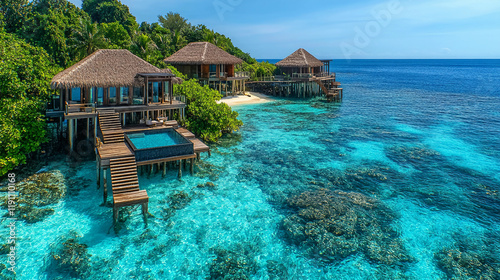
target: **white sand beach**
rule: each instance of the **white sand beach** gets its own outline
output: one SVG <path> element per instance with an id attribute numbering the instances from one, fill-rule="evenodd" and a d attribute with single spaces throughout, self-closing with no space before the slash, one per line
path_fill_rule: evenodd
<path id="1" fill-rule="evenodd" d="M 252 92 L 246 92 L 246 94 L 244 95 L 240 95 L 225 97 L 221 99 L 218 103 L 224 102 L 230 106 L 236 105 L 251 104 L 263 103 L 273 101 L 274 99 L 263 94 Z"/>

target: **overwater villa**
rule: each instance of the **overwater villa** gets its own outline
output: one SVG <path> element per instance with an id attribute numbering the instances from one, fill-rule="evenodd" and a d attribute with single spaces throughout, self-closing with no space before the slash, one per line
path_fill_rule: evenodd
<path id="1" fill-rule="evenodd" d="M 151 173 L 155 167 L 157 171 L 162 169 L 165 176 L 167 164 L 175 163 L 179 170 L 179 177 L 182 176 L 182 167 L 189 159 L 192 173 L 194 160 L 203 152 L 209 152 L 209 147 L 184 128 L 179 127 L 177 120 L 183 120 L 186 105 L 181 97 L 174 97 L 172 84 L 183 82 L 169 70 L 157 68 L 126 50 L 113 50 L 108 49 L 97 51 L 54 77 L 51 84 L 54 89 L 59 89 L 59 93 L 48 106 L 47 117 L 60 123 L 67 122 L 67 135 L 70 153 L 74 156 L 91 153 L 95 147 L 97 183 L 99 188 L 103 184 L 104 204 L 107 200 L 108 186 L 107 182 L 109 169 L 113 197 L 114 223 L 117 219 L 119 208 L 142 203 L 144 217 L 146 217 L 148 200 L 147 191 L 139 189 L 137 170 L 144 171 L 142 167 L 147 167 Z"/>
<path id="2" fill-rule="evenodd" d="M 243 63 L 243 60 L 232 55 L 226 52 L 220 48 L 208 42 L 194 42 L 189 44 L 164 60 L 168 64 L 174 65 L 178 70 L 189 78 L 194 78 L 199 80 L 202 85 L 208 84 L 212 88 L 217 90 L 225 96 L 244 92 L 245 88 L 245 81 L 249 79 L 248 73 L 235 71 L 236 65 Z"/>
<path id="3" fill-rule="evenodd" d="M 339 87 L 340 83 L 335 81 L 336 77 L 335 74 L 330 72 L 330 62 L 333 60 L 320 60 L 315 57 L 304 49 L 300 48 L 284 59 L 275 64 L 283 75 L 277 75 L 268 80 L 261 81 L 249 82 L 249 86 L 252 90 L 276 96 L 299 97 L 309 97 L 318 96 L 324 94 L 329 101 L 342 99 L 343 89 Z"/>
<path id="4" fill-rule="evenodd" d="M 308 78 L 317 77 L 330 76 L 330 64 L 331 60 L 319 60 L 304 49 L 302 47 L 284 59 L 280 61 L 275 64 L 280 70 L 282 74 L 289 76 L 293 79 L 302 78 Z"/>

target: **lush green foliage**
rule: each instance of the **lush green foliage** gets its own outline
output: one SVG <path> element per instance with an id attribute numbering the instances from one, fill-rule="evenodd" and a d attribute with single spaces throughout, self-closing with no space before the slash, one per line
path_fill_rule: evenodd
<path id="1" fill-rule="evenodd" d="M 218 104 L 217 101 L 221 99 L 220 93 L 211 89 L 207 86 L 201 86 L 196 80 L 192 79 L 173 87 L 177 94 L 185 95 L 187 103 L 186 120 L 185 124 L 187 128 L 206 141 L 215 141 L 222 136 L 223 133 L 230 133 L 238 129 L 243 124 L 242 121 L 237 119 L 238 113 L 232 110 L 227 104 L 223 103 Z"/>
<path id="2" fill-rule="evenodd" d="M 171 12 L 164 16 L 159 16 L 157 23 L 143 23 L 139 26 L 127 7 L 118 0 L 83 0 L 82 10 L 66 0 L 0 0 L 0 54 L 2 58 L 0 69 L 0 175 L 26 161 L 26 155 L 36 150 L 45 139 L 44 104 L 50 96 L 49 84 L 52 77 L 63 68 L 66 68 L 98 49 L 107 48 L 125 48 L 149 62 L 161 68 L 165 67 L 164 59 L 191 42 L 207 41 L 211 42 L 248 63 L 247 68 L 254 72 L 267 71 L 267 67 L 250 66 L 257 61 L 248 54 L 233 45 L 230 39 L 202 25 L 193 25 L 178 14 Z M 205 140 L 214 141 L 225 132 L 231 132 L 243 124 L 237 118 L 238 114 L 225 104 L 215 103 L 222 97 L 217 92 L 201 86 L 196 81 L 187 81 L 182 85 L 176 85 L 176 95 L 186 94 L 188 102 L 186 125 Z M 184 79 L 187 78 L 172 67 L 175 74 Z"/>
<path id="3" fill-rule="evenodd" d="M 257 80 L 262 77 L 275 75 L 277 68 L 275 65 L 268 62 L 259 62 L 261 63 L 256 62 L 252 64 L 245 63 L 241 66 L 241 70 L 245 71 L 250 72 L 250 76 L 252 80 Z"/>
<path id="4" fill-rule="evenodd" d="M 44 103 L 50 95 L 49 86 L 50 79 L 59 69 L 52 65 L 46 52 L 41 47 L 33 47 L 15 35 L 0 31 L 0 57 L 2 57 L 2 64 L 0 64 L 0 176 L 4 174 L 16 166 L 26 162 L 26 154 L 37 150 L 39 146 L 45 139 L 45 124 L 43 115 Z"/>
<path id="5" fill-rule="evenodd" d="M 91 17 L 93 21 L 101 23 L 108 23 L 119 22 L 127 31 L 131 36 L 138 27 L 138 25 L 134 16 L 130 14 L 129 8 L 125 5 L 116 0 L 84 0 L 82 4 L 82 9 Z"/>
<path id="6" fill-rule="evenodd" d="M 76 62 L 78 53 L 73 50 L 71 42 L 74 30 L 79 28 L 81 21 L 89 18 L 86 13 L 71 3 L 64 0 L 36 0 L 30 3 L 28 11 L 29 16 L 26 18 L 25 23 L 21 29 L 16 32 L 23 38 L 27 40 L 30 44 L 43 47 L 47 52 L 53 61 L 62 67 L 66 67 L 75 62 Z"/>
<path id="7" fill-rule="evenodd" d="M 23 25 L 26 19 L 28 9 L 28 5 L 29 1 L 27 0 L 0 0 L 0 13 L 2 16 L 3 25 L 7 32 L 18 32 Z"/>
<path id="8" fill-rule="evenodd" d="M 131 38 L 125 28 L 118 22 L 111 23 L 102 23 L 100 27 L 105 37 L 108 41 L 108 48 L 119 49 L 129 49 L 132 42 Z"/>
<path id="9" fill-rule="evenodd" d="M 102 49 L 107 47 L 107 40 L 104 35 L 104 32 L 100 25 L 96 23 L 92 23 L 89 19 L 83 19 L 80 26 L 73 34 L 72 41 L 74 50 L 78 53 L 78 57 L 81 59 L 91 54 L 97 50 Z"/>

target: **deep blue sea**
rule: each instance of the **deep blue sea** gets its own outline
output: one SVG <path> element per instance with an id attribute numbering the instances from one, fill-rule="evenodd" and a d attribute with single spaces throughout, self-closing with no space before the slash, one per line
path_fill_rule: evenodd
<path id="1" fill-rule="evenodd" d="M 204 155 L 195 168 L 197 172 L 193 177 L 186 170 L 181 181 L 177 180 L 177 170 L 170 170 L 164 179 L 160 173 L 140 176 L 140 187 L 148 191 L 150 219 L 146 229 L 139 208 L 126 209 L 117 234 L 112 228 L 112 207 L 102 205 L 102 188 L 96 189 L 95 162 L 53 161 L 42 170 L 63 192 L 60 197 L 36 209 L 54 209 L 38 221 L 17 221 L 17 279 L 345 279 L 500 279 L 500 60 L 334 60 L 330 66 L 344 90 L 344 100 L 339 103 L 326 103 L 324 99 L 282 99 L 262 104 L 234 106 L 244 123 L 241 130 L 212 145 L 212 157 Z M 3 237 L 8 235 L 7 222 L 4 218 L 0 232 Z"/>

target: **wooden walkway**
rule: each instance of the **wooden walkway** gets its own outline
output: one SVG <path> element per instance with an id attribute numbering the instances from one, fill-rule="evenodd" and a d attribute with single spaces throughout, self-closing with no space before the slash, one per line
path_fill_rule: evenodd
<path id="1" fill-rule="evenodd" d="M 137 174 L 137 168 L 135 156 L 129 156 L 118 158 L 110 159 L 110 164 L 111 178 L 113 197 L 113 223 L 117 224 L 119 209 L 122 207 L 140 204 L 142 205 L 142 212 L 145 223 L 147 223 L 148 204 L 149 198 L 145 190 L 140 190 Z"/>
<path id="2" fill-rule="evenodd" d="M 99 126 L 103 137 L 103 141 L 105 144 L 116 143 L 120 143 L 124 141 L 124 134 L 121 128 L 120 118 L 118 113 L 110 112 L 99 112 L 98 118 L 99 120 Z"/>
<path id="3" fill-rule="evenodd" d="M 175 129 L 177 132 L 186 138 L 189 139 L 195 138 L 195 135 L 191 132 L 185 128 L 183 127 L 182 127 Z"/>

